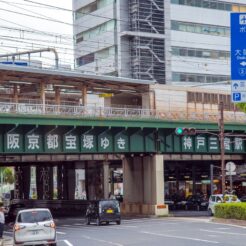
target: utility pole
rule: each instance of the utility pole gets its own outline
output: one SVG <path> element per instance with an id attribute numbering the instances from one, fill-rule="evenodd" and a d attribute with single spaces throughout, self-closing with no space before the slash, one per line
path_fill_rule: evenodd
<path id="1" fill-rule="evenodd" d="M 219 130 L 220 145 L 221 149 L 221 171 L 222 179 L 221 183 L 222 187 L 222 194 L 225 194 L 225 158 L 224 160 L 225 156 L 224 139 L 224 106 L 223 101 L 220 101 L 219 107 L 219 111 L 220 117 L 218 122 Z"/>

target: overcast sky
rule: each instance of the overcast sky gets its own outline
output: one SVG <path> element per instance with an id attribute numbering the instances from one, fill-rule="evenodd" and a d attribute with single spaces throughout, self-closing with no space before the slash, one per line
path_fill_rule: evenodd
<path id="1" fill-rule="evenodd" d="M 19 51 L 50 47 L 55 47 L 59 50 L 61 62 L 67 63 L 71 63 L 73 51 L 72 48 L 72 35 L 73 31 L 72 26 L 72 0 L 0 0 L 0 44 L 1 42 L 0 53 L 3 54 Z M 69 11 L 58 9 L 63 7 Z M 58 7 L 58 8 L 51 7 L 53 6 Z"/>

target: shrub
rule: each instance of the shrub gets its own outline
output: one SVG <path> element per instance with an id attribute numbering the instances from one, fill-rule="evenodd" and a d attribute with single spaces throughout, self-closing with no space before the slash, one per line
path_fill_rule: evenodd
<path id="1" fill-rule="evenodd" d="M 246 220 L 246 203 L 220 203 L 222 204 L 217 204 L 215 207 L 215 217 L 219 218 L 232 219 Z"/>

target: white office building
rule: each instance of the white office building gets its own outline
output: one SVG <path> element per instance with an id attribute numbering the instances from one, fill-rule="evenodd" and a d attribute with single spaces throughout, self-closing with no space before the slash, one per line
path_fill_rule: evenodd
<path id="1" fill-rule="evenodd" d="M 73 0 L 74 22 L 74 35 L 76 67 L 82 71 L 100 74 L 107 74 L 125 77 L 154 80 L 162 84 L 178 83 L 184 84 L 226 81 L 230 79 L 230 12 L 246 12 L 246 0 L 228 0 L 224 1 L 206 0 Z"/>

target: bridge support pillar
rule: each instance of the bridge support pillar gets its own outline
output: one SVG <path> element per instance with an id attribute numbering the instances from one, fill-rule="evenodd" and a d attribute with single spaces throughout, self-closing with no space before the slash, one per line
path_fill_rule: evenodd
<path id="1" fill-rule="evenodd" d="M 14 198 L 17 199 L 29 199 L 30 189 L 30 167 L 28 166 L 18 166 L 16 167 L 15 168 L 15 187 Z"/>
<path id="2" fill-rule="evenodd" d="M 104 179 L 103 177 L 104 181 L 103 185 L 104 191 L 104 199 L 108 199 L 109 195 L 109 162 L 105 161 L 104 163 L 103 161 L 103 175 Z"/>
<path id="3" fill-rule="evenodd" d="M 124 191 L 124 202 L 122 205 L 122 213 L 129 214 L 158 215 L 168 215 L 168 209 L 166 205 L 164 205 L 164 168 L 163 155 L 155 155 L 153 156 L 141 157 L 127 158 L 123 159 Z"/>
<path id="4" fill-rule="evenodd" d="M 43 199 L 52 200 L 53 198 L 53 167 L 45 166 L 37 166 L 36 169 L 36 180 L 37 194 L 37 198 L 39 199 Z"/>
<path id="5" fill-rule="evenodd" d="M 65 165 L 58 165 L 57 170 L 57 183 L 58 195 L 58 199 L 62 200 L 66 200 L 68 199 L 67 184 L 68 180 L 67 169 Z"/>

